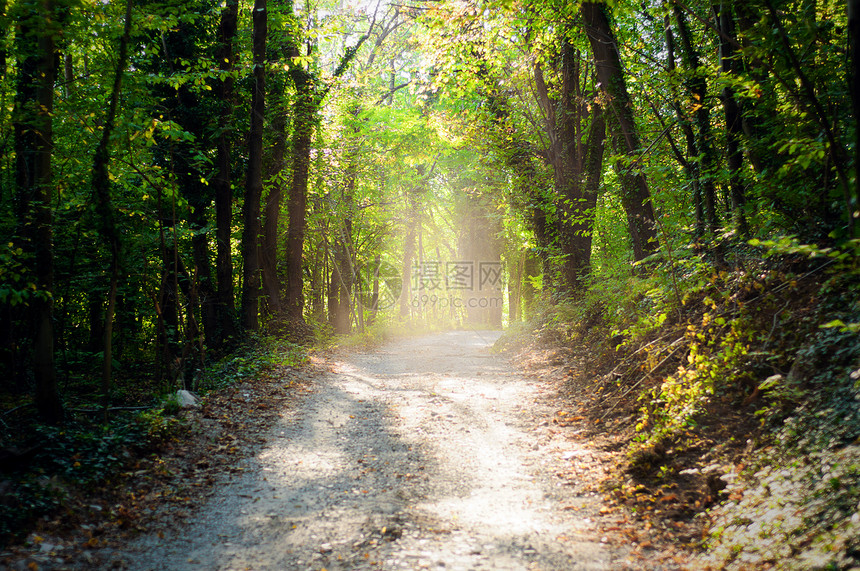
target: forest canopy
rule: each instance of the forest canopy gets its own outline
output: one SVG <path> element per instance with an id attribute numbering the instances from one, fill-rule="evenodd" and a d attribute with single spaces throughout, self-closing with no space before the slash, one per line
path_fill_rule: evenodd
<path id="1" fill-rule="evenodd" d="M 583 2 L 496 0 L 408 0 L 404 2 L 182 1 L 3 0 L 0 10 L 0 214 L 0 364 L 5 392 L 22 402 L 32 399 L 44 421 L 60 423 L 70 402 L 98 399 L 106 409 L 127 399 L 129 382 L 155 393 L 194 387 L 200 372 L 254 335 L 270 334 L 298 341 L 401 322 L 501 328 L 532 316 L 542 304 L 584 295 L 648 292 L 657 319 L 681 304 L 709 271 L 742 271 L 765 243 L 854 251 L 860 212 L 857 45 L 858 1 L 814 0 Z M 618 321 L 626 307 L 605 302 L 605 319 Z"/>

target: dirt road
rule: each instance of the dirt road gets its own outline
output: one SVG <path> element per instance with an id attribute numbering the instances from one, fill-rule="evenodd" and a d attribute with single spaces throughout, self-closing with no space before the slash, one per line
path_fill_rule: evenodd
<path id="1" fill-rule="evenodd" d="M 499 333 L 450 332 L 393 342 L 371 352 L 349 355 L 334 363 L 333 372 L 318 379 L 309 396 L 274 426 L 261 453 L 244 462 L 242 475 L 221 486 L 181 532 L 160 538 L 154 535 L 136 540 L 126 558 L 133 570 L 198 569 L 290 569 L 439 569 L 550 570 L 623 568 L 623 550 L 603 544 L 595 523 L 600 498 L 578 492 L 553 474 L 574 462 L 587 460 L 591 452 L 553 429 L 546 420 L 554 414 L 553 399 L 541 392 L 540 384 L 523 379 L 504 359 L 488 351 Z"/>

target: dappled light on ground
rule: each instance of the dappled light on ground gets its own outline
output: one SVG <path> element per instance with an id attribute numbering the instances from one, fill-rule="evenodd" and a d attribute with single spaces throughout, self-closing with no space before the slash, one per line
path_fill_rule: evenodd
<path id="1" fill-rule="evenodd" d="M 599 510 L 596 498 L 580 497 L 551 474 L 553 464 L 567 461 L 555 451 L 547 456 L 535 438 L 535 418 L 550 413 L 535 387 L 487 349 L 498 333 L 456 331 L 390 343 L 377 350 L 349 355 L 334 364 L 330 373 L 320 378 L 301 408 L 279 422 L 269 434 L 269 445 L 248 462 L 244 475 L 222 488 L 179 537 L 141 539 L 132 569 L 154 569 L 171 561 L 183 561 L 182 568 L 253 569 L 404 569 L 427 568 L 464 569 L 607 569 L 621 552 L 603 543 L 588 514 Z M 579 452 L 572 443 L 556 442 L 566 448 L 568 460 Z M 561 508 L 576 503 L 577 510 Z"/>

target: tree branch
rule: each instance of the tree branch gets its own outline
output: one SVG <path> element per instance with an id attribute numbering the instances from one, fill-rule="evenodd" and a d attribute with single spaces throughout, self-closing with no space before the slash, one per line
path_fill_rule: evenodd
<path id="1" fill-rule="evenodd" d="M 409 86 L 412 82 L 410 80 L 387 90 L 386 93 L 381 96 L 377 101 L 377 106 L 383 102 L 388 98 L 398 91 L 404 88 Z"/>

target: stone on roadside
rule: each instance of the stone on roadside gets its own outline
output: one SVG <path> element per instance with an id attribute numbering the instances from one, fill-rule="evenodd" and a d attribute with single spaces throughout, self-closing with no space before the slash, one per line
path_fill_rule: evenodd
<path id="1" fill-rule="evenodd" d="M 189 391 L 180 389 L 176 392 L 175 397 L 176 401 L 180 407 L 184 409 L 193 408 L 198 408 L 201 406 L 198 398 L 194 394 Z"/>

